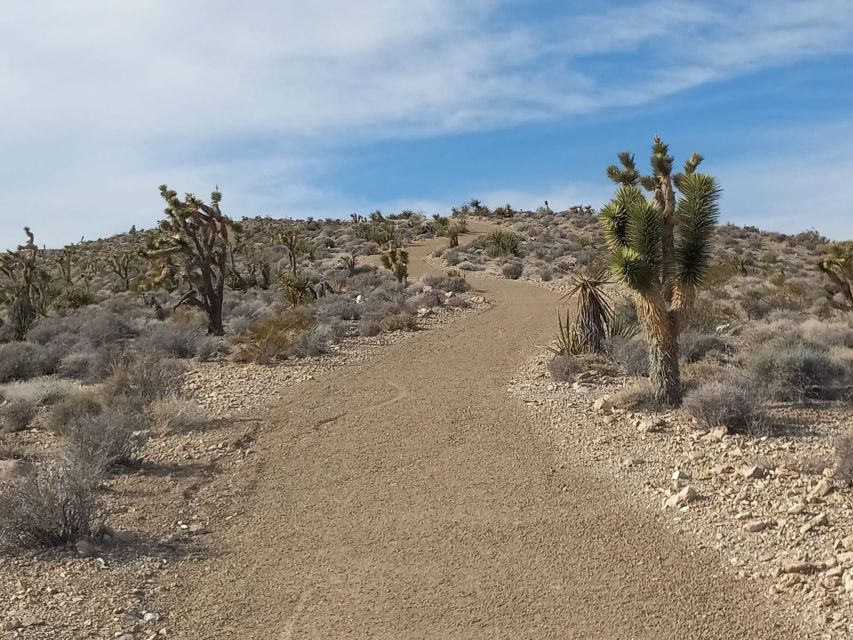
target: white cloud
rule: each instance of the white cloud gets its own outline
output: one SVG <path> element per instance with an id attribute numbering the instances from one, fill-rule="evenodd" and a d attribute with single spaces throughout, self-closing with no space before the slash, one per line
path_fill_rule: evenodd
<path id="1" fill-rule="evenodd" d="M 664 0 L 555 20 L 501 21 L 502 0 L 377 0 L 251 1 L 153 0 L 134 2 L 44 0 L 10 5 L 0 15 L 0 79 L 3 157 L 0 161 L 0 245 L 14 244 L 24 221 L 34 225 L 43 241 L 54 244 L 154 222 L 160 208 L 155 187 L 161 182 L 205 194 L 218 181 L 238 214 L 337 212 L 360 208 L 354 196 L 321 188 L 323 176 L 343 142 L 478 130 L 647 103 L 687 88 L 760 67 L 849 48 L 853 33 L 853 6 L 845 0 L 792 1 L 750 3 Z M 610 54 L 637 57 L 621 71 L 596 72 L 587 60 Z"/>

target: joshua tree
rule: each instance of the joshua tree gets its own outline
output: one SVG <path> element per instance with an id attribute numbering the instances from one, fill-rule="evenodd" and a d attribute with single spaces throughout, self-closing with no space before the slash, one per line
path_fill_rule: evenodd
<path id="1" fill-rule="evenodd" d="M 853 308 L 853 241 L 834 243 L 830 248 L 827 256 L 818 262 L 818 268 L 831 280 L 833 287 L 829 288 L 830 299 L 836 306 L 848 309 Z M 837 293 L 841 293 L 844 303 L 838 303 L 833 296 Z"/>
<path id="2" fill-rule="evenodd" d="M 16 340 L 22 340 L 30 329 L 35 325 L 39 318 L 47 315 L 57 296 L 57 292 L 52 285 L 50 273 L 43 267 L 40 252 L 34 240 L 34 236 L 29 227 L 23 227 L 27 238 L 26 243 L 0 257 L 0 300 L 9 303 L 8 314 Z"/>
<path id="3" fill-rule="evenodd" d="M 136 261 L 139 252 L 131 250 L 119 250 L 107 257 L 107 264 L 110 271 L 118 277 L 121 287 L 121 291 L 129 291 L 131 287 L 131 281 L 138 272 Z"/>
<path id="4" fill-rule="evenodd" d="M 306 252 L 307 246 L 303 237 L 296 230 L 290 230 L 280 235 L 280 240 L 287 250 L 289 263 L 292 275 L 296 275 L 298 268 L 298 260 L 299 256 Z"/>
<path id="5" fill-rule="evenodd" d="M 718 217 L 718 202 L 720 190 L 714 177 L 695 171 L 703 158 L 695 152 L 685 164 L 683 173 L 672 174 L 673 159 L 666 146 L 657 135 L 654 140 L 651 159 L 652 176 L 641 176 L 630 153 L 624 152 L 618 155 L 622 166 L 610 165 L 606 174 L 619 186 L 613 200 L 601 210 L 600 218 L 611 255 L 611 270 L 614 276 L 631 289 L 648 338 L 650 359 L 649 369 L 656 399 L 663 404 L 679 405 L 682 397 L 679 363 L 678 336 L 692 310 L 697 288 L 702 284 L 710 258 L 710 238 Z M 644 198 L 641 187 L 654 194 L 650 199 Z"/>
<path id="6" fill-rule="evenodd" d="M 408 274 L 408 264 L 409 258 L 408 254 L 404 249 L 391 246 L 386 252 L 382 254 L 381 259 L 383 266 L 391 271 L 398 283 L 405 285 Z"/>
<path id="7" fill-rule="evenodd" d="M 179 256 L 183 258 L 184 279 L 189 287 L 175 306 L 190 305 L 202 309 L 208 317 L 208 333 L 214 335 L 224 335 L 222 312 L 223 295 L 229 252 L 236 239 L 239 229 L 238 225 L 219 210 L 222 194 L 217 190 L 212 193 L 210 206 L 191 194 L 186 194 L 183 200 L 179 199 L 176 192 L 162 184 L 159 191 L 167 204 L 165 211 L 166 219 L 160 222 L 159 254 Z"/>

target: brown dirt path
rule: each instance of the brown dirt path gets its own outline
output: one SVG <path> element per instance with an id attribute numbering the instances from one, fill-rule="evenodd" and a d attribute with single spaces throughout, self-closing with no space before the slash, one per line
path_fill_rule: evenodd
<path id="1" fill-rule="evenodd" d="M 559 466 L 524 408 L 507 398 L 504 388 L 521 363 L 554 332 L 556 294 L 522 283 L 497 280 L 472 281 L 495 301 L 494 308 L 392 346 L 371 364 L 335 371 L 313 382 L 282 391 L 281 405 L 269 409 L 270 424 L 259 440 L 259 476 L 239 518 L 215 536 L 222 555 L 183 568 L 177 592 L 182 604 L 164 603 L 174 637 L 199 639 L 476 638 L 562 638 L 621 640 L 795 638 L 779 626 L 760 595 L 722 571 L 719 558 L 701 551 L 665 528 L 655 515 L 633 506 L 591 469 Z M 413 276 L 426 268 L 421 258 L 436 247 L 428 243 L 411 251 Z"/>

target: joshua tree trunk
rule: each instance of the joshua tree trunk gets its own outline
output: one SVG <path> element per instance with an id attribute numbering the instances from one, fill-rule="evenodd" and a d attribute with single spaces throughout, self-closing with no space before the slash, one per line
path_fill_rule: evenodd
<path id="1" fill-rule="evenodd" d="M 649 350 L 649 374 L 656 402 L 664 405 L 675 406 L 680 405 L 682 398 L 682 390 L 679 360 L 679 325 L 676 312 L 670 311 L 660 295 L 655 296 L 639 295 L 637 301 L 637 309 L 645 324 Z"/>

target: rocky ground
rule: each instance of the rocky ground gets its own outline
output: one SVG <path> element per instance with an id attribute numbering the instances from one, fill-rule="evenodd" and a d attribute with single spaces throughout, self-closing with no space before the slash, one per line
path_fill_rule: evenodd
<path id="1" fill-rule="evenodd" d="M 150 434 L 139 465 L 108 477 L 103 486 L 104 520 L 109 525 L 97 540 L 63 548 L 13 556 L 0 556 L 0 637 L 44 639 L 87 638 L 155 639 L 170 636 L 170 612 L 157 610 L 149 603 L 176 588 L 179 564 L 202 561 L 215 551 L 205 542 L 209 532 L 240 514 L 241 496 L 251 488 L 256 441 L 270 424 L 264 422 L 264 412 L 282 387 L 307 383 L 320 371 L 349 366 L 375 356 L 384 346 L 410 338 L 414 333 L 396 332 L 371 338 L 347 339 L 327 355 L 272 367 L 228 362 L 198 363 L 184 378 L 187 393 L 204 409 L 175 429 Z M 429 330 L 488 307 L 485 297 L 473 294 L 468 307 L 448 307 L 419 313 L 419 328 Z M 17 444 L 33 452 L 47 452 L 56 446 L 55 436 L 45 430 L 35 429 L 15 434 Z"/>
<path id="2" fill-rule="evenodd" d="M 638 413 L 614 408 L 607 398 L 624 387 L 630 380 L 592 370 L 579 375 L 575 382 L 561 383 L 551 380 L 546 365 L 551 356 L 544 353 L 528 364 L 510 384 L 509 394 L 524 401 L 537 416 L 566 462 L 588 464 L 607 471 L 622 490 L 637 497 L 652 509 L 659 510 L 675 531 L 693 538 L 700 546 L 715 549 L 740 580 L 756 582 L 764 593 L 803 628 L 803 637 L 834 639 L 853 637 L 853 493 L 834 478 L 832 442 L 851 425 L 850 409 L 829 405 L 807 407 L 777 406 L 772 409 L 775 427 L 760 437 L 727 434 L 724 428 L 704 430 L 678 411 L 655 414 Z"/>

